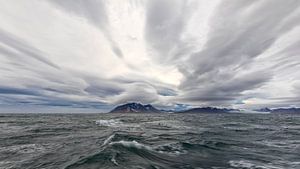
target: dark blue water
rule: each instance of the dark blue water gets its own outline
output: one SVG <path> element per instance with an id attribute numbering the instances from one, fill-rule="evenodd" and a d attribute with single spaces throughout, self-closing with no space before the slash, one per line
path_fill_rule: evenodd
<path id="1" fill-rule="evenodd" d="M 139 169 L 168 169 L 172 168 L 191 169 L 223 169 L 227 168 L 264 169 L 275 169 L 279 168 L 300 169 L 300 116 L 294 115 L 266 114 L 161 114 L 130 114 L 126 115 L 116 114 L 59 114 L 46 115 L 38 114 L 17 115 L 9 114 L 0 116 L 0 117 L 0 169 L 29 169 L 33 168 L 54 169 L 64 168 L 73 169 L 108 169 L 112 168 Z"/>

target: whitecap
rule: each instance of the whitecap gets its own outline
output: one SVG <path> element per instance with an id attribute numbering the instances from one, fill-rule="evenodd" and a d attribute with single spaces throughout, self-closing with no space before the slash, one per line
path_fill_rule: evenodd
<path id="1" fill-rule="evenodd" d="M 111 162 L 118 166 L 119 165 L 115 158 L 115 154 L 111 159 Z"/>
<path id="2" fill-rule="evenodd" d="M 110 135 L 106 140 L 105 139 L 102 145 L 103 146 L 108 144 L 115 136 L 115 134 Z"/>
<path id="3" fill-rule="evenodd" d="M 182 148 L 184 147 L 181 146 L 181 144 L 175 143 L 168 143 L 166 144 L 160 145 L 155 148 L 155 150 L 161 153 L 172 155 L 176 155 L 185 154 L 188 152 Z"/>
<path id="4" fill-rule="evenodd" d="M 171 120 L 157 120 L 159 121 L 145 122 L 144 125 L 148 126 L 148 125 L 157 127 L 157 126 L 161 127 L 165 127 L 175 129 L 190 129 L 190 127 L 186 126 L 187 125 L 183 123 L 183 122 Z"/>
<path id="5" fill-rule="evenodd" d="M 187 152 L 183 150 L 182 147 L 174 143 L 167 144 L 163 145 L 153 146 L 149 146 L 138 142 L 134 140 L 132 141 L 128 141 L 120 140 L 122 141 L 112 142 L 108 144 L 111 145 L 121 145 L 128 148 L 133 148 L 145 150 L 159 153 L 164 154 L 173 155 L 177 155 L 184 154 Z M 168 151 L 163 148 L 167 146 L 168 146 Z"/>
<path id="6" fill-rule="evenodd" d="M 111 127 L 116 127 L 122 125 L 122 122 L 120 120 L 116 119 L 112 119 L 108 120 L 96 120 L 95 123 L 100 126 Z"/>
<path id="7" fill-rule="evenodd" d="M 141 129 L 141 126 L 138 124 L 124 123 L 118 119 L 110 119 L 108 120 L 96 120 L 95 123 L 100 126 L 107 127 L 116 128 L 120 128 L 121 130 L 123 129 L 130 128 L 130 130 L 133 129 Z"/>
<path id="8" fill-rule="evenodd" d="M 252 169 L 258 168 L 265 169 L 280 169 L 280 167 L 272 166 L 274 165 L 266 164 L 262 165 L 254 164 L 255 163 L 250 161 L 244 160 L 233 160 L 229 161 L 230 166 L 233 167 L 239 168 Z"/>
<path id="9" fill-rule="evenodd" d="M 108 144 L 111 145 L 121 145 L 125 147 L 132 148 L 143 149 L 151 151 L 153 151 L 155 150 L 151 147 L 138 142 L 134 140 L 132 141 L 128 141 L 120 140 L 122 141 L 112 142 Z"/>
<path id="10" fill-rule="evenodd" d="M 282 141 L 274 140 L 264 140 L 257 143 L 261 144 L 271 147 L 281 148 L 285 148 L 296 149 L 300 147 L 300 142 L 297 140 L 286 140 Z"/>

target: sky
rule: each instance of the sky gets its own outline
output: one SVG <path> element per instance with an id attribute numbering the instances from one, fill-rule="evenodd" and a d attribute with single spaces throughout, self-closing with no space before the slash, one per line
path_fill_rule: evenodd
<path id="1" fill-rule="evenodd" d="M 138 102 L 155 106 L 162 109 L 210 106 L 245 109 L 254 109 L 266 107 L 300 107 L 300 0 L 158 0 L 0 0 L 0 112 L 11 111 L 39 111 L 76 112 L 107 111 L 117 105 L 129 102 Z"/>

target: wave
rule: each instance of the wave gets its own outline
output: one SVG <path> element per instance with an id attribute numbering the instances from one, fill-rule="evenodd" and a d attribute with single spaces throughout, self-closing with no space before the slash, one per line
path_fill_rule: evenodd
<path id="1" fill-rule="evenodd" d="M 74 168 L 90 168 L 94 165 L 101 165 L 104 169 L 106 165 L 107 166 L 123 166 L 125 161 L 126 165 L 139 165 L 139 164 L 148 165 L 149 161 L 158 165 L 158 168 L 165 168 L 161 166 L 168 166 L 180 163 L 175 159 L 177 158 L 170 153 L 174 149 L 178 150 L 177 148 L 170 148 L 174 145 L 164 145 L 164 149 L 160 146 L 152 146 L 141 143 L 134 140 L 130 141 L 123 140 L 110 142 L 115 138 L 116 134 L 112 134 L 103 142 L 102 147 L 99 152 L 79 160 L 65 168 L 69 168 L 67 169 Z M 126 158 L 133 159 L 138 159 L 135 161 L 127 161 Z M 166 146 L 170 146 L 167 149 Z M 177 154 L 179 154 L 179 150 Z M 133 163 L 129 164 L 128 163 Z"/>
<path id="2" fill-rule="evenodd" d="M 41 145 L 35 144 L 25 144 L 21 145 L 17 145 L 5 147 L 0 147 L 0 153 L 10 152 L 11 153 L 17 153 L 21 154 L 26 153 L 30 154 L 31 153 L 42 152 L 46 149 Z"/>
<path id="3" fill-rule="evenodd" d="M 155 151 L 152 147 L 145 145 L 134 140 L 132 141 L 128 141 L 120 140 L 122 141 L 112 142 L 108 144 L 111 145 L 120 145 L 125 147 L 130 148 L 142 149 L 150 151 Z"/>
<path id="4" fill-rule="evenodd" d="M 263 141 L 258 141 L 255 143 L 259 144 L 269 146 L 269 147 L 282 148 L 294 150 L 298 149 L 300 146 L 300 141 L 296 140 L 286 140 L 282 141 L 268 140 L 261 140 Z"/>
<path id="5" fill-rule="evenodd" d="M 129 128 L 132 129 L 141 129 L 141 126 L 139 124 L 129 123 L 125 123 L 118 119 L 110 119 L 108 120 L 96 120 L 95 123 L 100 126 L 105 127 L 118 128 L 123 130 L 123 129 L 125 130 Z"/>
<path id="6" fill-rule="evenodd" d="M 185 154 L 188 152 L 185 150 L 184 149 L 186 145 L 187 144 L 192 145 L 188 143 L 186 143 L 176 142 L 164 144 L 163 145 L 151 146 L 140 143 L 134 140 L 132 141 L 128 141 L 120 140 L 122 141 L 118 141 L 109 143 L 109 145 L 114 146 L 114 145 L 121 146 L 128 148 L 131 148 L 144 150 L 151 151 L 157 153 L 171 155 L 178 155 Z"/>
<path id="7" fill-rule="evenodd" d="M 167 120 L 161 120 L 149 122 L 139 123 L 140 124 L 132 123 L 124 123 L 126 122 L 119 120 L 121 119 L 109 119 L 105 120 L 101 119 L 100 120 L 96 120 L 95 123 L 100 126 L 104 127 L 123 128 L 140 128 L 140 129 L 144 128 L 157 129 L 161 130 L 166 129 L 166 130 L 173 129 L 179 129 L 183 130 L 192 129 L 183 123 L 179 121 Z"/>
<path id="8" fill-rule="evenodd" d="M 111 127 L 109 126 L 115 127 L 119 126 L 123 124 L 120 120 L 116 119 L 111 119 L 109 120 L 96 120 L 95 123 L 100 126 Z"/>
<path id="9" fill-rule="evenodd" d="M 116 159 L 116 155 L 115 155 L 111 158 L 111 162 L 116 165 L 118 166 L 119 165 Z"/>
<path id="10" fill-rule="evenodd" d="M 187 125 L 182 122 L 173 120 L 157 120 L 159 121 L 145 122 L 143 125 L 147 126 L 145 127 L 154 128 L 162 129 L 164 128 L 169 129 L 167 128 L 172 129 L 182 129 L 186 130 L 187 129 L 191 129 L 190 127 L 186 126 Z"/>
<path id="11" fill-rule="evenodd" d="M 115 136 L 115 134 L 110 135 L 107 139 L 105 139 L 102 145 L 103 146 L 107 145 Z"/>
<path id="12" fill-rule="evenodd" d="M 157 168 L 165 168 L 160 166 L 168 166 L 180 163 L 176 160 L 178 156 L 173 156 L 175 153 L 173 155 L 168 151 L 164 151 L 159 147 L 161 146 L 151 146 L 141 143 L 138 142 L 134 140 L 132 141 L 128 141 L 120 140 L 122 141 L 118 141 L 109 143 L 109 145 L 119 152 L 121 152 L 127 154 L 127 156 L 132 156 L 137 159 L 140 159 L 140 161 L 144 161 L 144 163 L 148 163 L 150 161 L 153 163 L 159 164 L 160 167 Z M 110 160 L 114 160 L 115 163 L 117 161 L 116 160 L 115 156 Z"/>
<path id="13" fill-rule="evenodd" d="M 194 154 L 200 151 L 207 154 L 217 150 L 218 152 L 222 148 L 226 147 L 227 143 L 207 141 L 203 141 L 202 144 L 196 143 L 178 142 L 174 142 L 161 145 L 148 145 L 138 141 L 134 140 L 127 140 L 111 141 L 118 138 L 118 133 L 114 133 L 105 139 L 99 152 L 91 155 L 80 160 L 67 167 L 68 168 L 93 168 L 90 166 L 100 166 L 104 168 L 113 168 L 117 166 L 122 168 L 126 168 L 126 166 L 150 166 L 147 168 L 156 168 L 150 165 L 154 164 L 159 168 L 170 168 L 183 167 L 190 166 L 185 161 L 189 160 L 186 154 L 190 153 Z M 200 156 L 193 156 L 194 160 Z"/>
<path id="14" fill-rule="evenodd" d="M 232 160 L 228 162 L 231 167 L 239 168 L 250 169 L 282 169 L 279 167 L 277 167 L 270 164 L 256 164 L 253 162 L 246 160 Z"/>

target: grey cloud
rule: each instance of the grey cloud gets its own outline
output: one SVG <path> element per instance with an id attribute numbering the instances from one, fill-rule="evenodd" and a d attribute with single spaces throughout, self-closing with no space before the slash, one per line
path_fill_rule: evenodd
<path id="1" fill-rule="evenodd" d="M 291 107 L 299 107 L 300 96 L 297 97 L 280 97 L 272 98 L 268 98 L 268 102 L 266 103 L 256 103 L 252 105 L 249 105 L 251 106 L 247 108 L 250 109 L 248 108 L 252 109 L 263 108 L 267 107 L 274 108 Z"/>
<path id="2" fill-rule="evenodd" d="M 117 77 L 110 79 L 105 79 L 87 75 L 83 74 L 79 76 L 89 85 L 83 90 L 90 95 L 100 97 L 107 101 L 107 103 L 114 104 L 119 104 L 127 102 L 133 102 L 152 103 L 161 102 L 160 97 L 176 96 L 178 92 L 173 89 L 173 87 L 154 80 L 141 77 L 134 75 L 129 75 L 125 77 Z"/>
<path id="3" fill-rule="evenodd" d="M 114 88 L 110 86 L 104 86 L 100 85 L 102 86 L 96 85 L 92 85 L 88 86 L 85 90 L 87 92 L 92 95 L 102 96 L 102 97 L 114 95 L 117 95 L 121 93 L 121 90 L 119 90 L 116 88 Z"/>
<path id="4" fill-rule="evenodd" d="M 197 27 L 197 19 L 202 21 L 201 12 L 197 11 L 199 1 L 187 0 L 149 0 L 135 8 L 129 10 L 140 10 L 123 22 L 144 22 L 143 30 L 138 30 L 137 38 L 125 29 L 131 39 L 127 41 L 129 49 L 125 51 L 134 54 L 139 54 L 147 56 L 140 61 L 152 62 L 148 64 L 125 58 L 111 64 L 109 59 L 108 64 L 113 65 L 110 71 L 106 66 L 102 67 L 85 60 L 89 58 L 88 54 L 94 50 L 101 54 L 101 49 L 84 49 L 76 50 L 72 41 L 65 41 L 70 43 L 66 48 L 74 51 L 64 53 L 58 56 L 67 58 L 55 58 L 58 62 L 53 63 L 52 58 L 43 52 L 54 53 L 64 51 L 32 44 L 16 35 L 30 31 L 44 32 L 38 20 L 42 18 L 33 18 L 35 27 L 31 30 L 23 29 L 22 25 L 10 30 L 8 24 L 15 24 L 23 19 L 18 12 L 12 12 L 11 17 L 4 12 L 0 12 L 0 17 L 7 18 L 2 25 L 7 26 L 0 30 L 0 83 L 0 104 L 17 105 L 28 105 L 87 108 L 110 108 L 115 104 L 127 102 L 134 102 L 151 103 L 157 106 L 170 108 L 177 104 L 184 107 L 204 105 L 223 106 L 242 105 L 244 99 L 264 99 L 268 101 L 265 105 L 275 105 L 280 106 L 299 105 L 300 89 L 298 82 L 293 86 L 288 83 L 293 83 L 299 79 L 299 40 L 288 41 L 286 47 L 267 56 L 259 57 L 272 48 L 275 43 L 287 34 L 299 28 L 300 18 L 300 1 L 296 0 L 222 0 L 209 18 L 210 22 L 205 45 L 197 44 L 199 39 Z M 126 57 L 112 35 L 106 4 L 115 2 L 100 0 L 48 0 L 49 4 L 42 3 L 41 9 L 46 9 L 42 16 L 46 18 L 59 17 L 57 24 L 73 24 L 72 20 L 82 19 L 102 32 L 108 42 L 113 53 L 120 58 Z M 167 84 L 159 80 L 167 69 L 176 67 L 183 76 L 179 86 Z M 278 79 L 288 79 L 287 89 L 292 95 L 275 98 L 269 91 L 260 92 L 271 85 L 282 87 L 285 82 L 277 82 Z M 69 38 L 64 29 L 52 39 L 49 45 L 62 38 Z M 32 37 L 35 42 L 42 41 L 41 45 L 47 45 L 47 35 L 43 36 L 44 40 L 36 36 Z M 76 54 L 78 60 L 70 61 L 70 54 Z M 136 13 L 145 15 L 145 21 L 139 16 L 135 18 Z M 99 56 L 102 62 L 110 56 Z M 82 66 L 81 61 L 92 65 L 90 69 L 87 65 Z M 113 70 L 115 65 L 122 65 L 118 70 Z M 140 39 L 139 32 L 143 32 L 144 39 Z M 128 3 L 138 3 L 142 1 L 128 1 Z M 141 47 L 136 53 L 134 47 Z M 24 14 L 29 11 L 22 8 Z M 66 17 L 60 14 L 67 14 L 71 17 Z M 57 28 L 63 28 L 63 25 L 57 25 Z M 53 12 L 49 17 L 47 12 Z M 156 72 L 160 77 L 155 77 Z M 14 3 L 9 4 L 13 8 Z M 145 67 L 157 64 L 153 67 Z M 51 51 L 42 51 L 46 49 Z"/>
<path id="5" fill-rule="evenodd" d="M 105 103 L 100 101 L 78 100 L 66 97 L 60 97 L 61 94 L 67 94 L 67 95 L 71 94 L 66 91 L 60 89 L 60 90 L 45 88 L 47 89 L 37 88 L 38 87 L 34 88 L 33 87 L 24 89 L 20 88 L 1 87 L 0 90 L 0 103 L 7 105 L 30 105 L 35 106 L 33 105 L 42 106 L 57 106 L 61 107 L 78 108 L 102 108 L 108 106 L 110 106 Z M 79 96 L 83 94 L 79 92 L 75 93 L 73 94 Z M 52 94 L 46 91 L 50 91 L 55 93 Z"/>
<path id="6" fill-rule="evenodd" d="M 298 59 L 299 57 L 300 50 L 299 45 L 300 47 L 300 41 L 296 41 L 298 42 L 295 42 L 285 48 L 274 54 L 273 55 L 272 57 L 276 59 L 276 63 L 277 61 L 280 65 L 280 63 L 285 61 L 286 60 L 290 60 L 294 58 Z M 290 57 L 285 57 L 283 56 L 287 55 Z"/>
<path id="7" fill-rule="evenodd" d="M 269 81 L 271 77 L 270 73 L 266 72 L 258 71 L 260 72 L 256 72 L 237 77 L 232 77 L 228 79 L 224 78 L 217 78 L 221 80 L 215 83 L 210 81 L 203 85 L 199 82 L 200 85 L 196 86 L 188 90 L 181 96 L 180 96 L 178 100 L 196 102 L 201 103 L 208 103 L 213 104 L 214 102 L 218 104 L 227 103 L 231 103 L 231 104 L 240 98 L 244 98 L 242 92 L 260 87 L 265 83 Z"/>
<path id="8" fill-rule="evenodd" d="M 152 103 L 158 100 L 158 96 L 156 91 L 154 87 L 146 83 L 142 83 L 136 82 L 137 83 L 132 83 L 125 86 L 126 91 L 121 94 L 117 96 L 112 98 L 112 102 L 115 104 L 119 104 L 129 102 L 140 102 L 145 104 L 148 103 Z"/>
<path id="9" fill-rule="evenodd" d="M 102 0 L 62 0 L 64 1 L 58 0 L 50 0 L 49 2 L 53 3 L 57 5 L 63 9 L 77 16 L 86 18 L 89 21 L 93 24 L 100 28 L 105 30 L 107 29 L 108 19 L 106 13 L 105 5 Z"/>
<path id="10" fill-rule="evenodd" d="M 118 46 L 115 46 L 117 45 L 113 43 L 115 42 L 111 42 L 112 46 L 111 45 L 112 50 L 114 53 L 116 55 L 121 58 L 123 58 L 123 54 L 121 50 Z"/>
<path id="11" fill-rule="evenodd" d="M 151 86 L 156 92 L 157 96 L 177 96 L 177 92 L 179 92 L 174 89 L 175 87 L 172 85 L 165 84 L 161 82 L 157 81 L 156 81 L 153 79 L 147 79 L 147 78 L 134 75 L 131 75 L 127 77 L 117 77 L 111 80 L 119 84 L 125 85 L 123 86 L 134 84 L 143 84 L 147 86 Z"/>
<path id="12" fill-rule="evenodd" d="M 0 87 L 0 104 L 9 105 L 29 105 L 52 106 L 56 106 L 75 107 L 100 108 L 101 106 L 105 107 L 106 105 L 102 101 L 105 94 L 108 95 L 108 86 L 102 90 L 107 92 L 101 95 L 97 92 L 93 93 L 89 93 L 84 90 L 87 85 L 82 77 L 75 73 L 69 74 L 67 70 L 63 69 L 47 69 L 39 64 L 37 69 L 31 69 L 32 66 L 25 64 L 25 67 L 22 67 L 22 75 L 18 77 L 13 77 L 13 85 L 1 80 L 3 86 Z M 9 65 L 15 69 L 8 70 L 8 74 L 14 74 L 14 72 L 19 71 L 20 68 L 13 65 Z M 8 87 L 10 86 L 19 86 L 17 87 Z M 2 77 L 6 77 L 4 73 Z"/>
<path id="13" fill-rule="evenodd" d="M 45 64 L 54 68 L 59 69 L 59 66 L 55 64 L 48 59 L 47 58 L 43 52 L 33 46 L 31 46 L 25 41 L 12 34 L 1 29 L 0 30 L 0 42 L 6 46 L 7 46 L 10 48 L 16 50 L 14 51 L 11 50 L 2 46 L 2 48 L 0 45 L 0 52 L 8 57 L 15 57 L 20 59 L 21 58 L 25 56 L 27 56 L 35 59 Z M 20 54 L 16 53 L 15 51 L 22 53 Z"/>
<path id="14" fill-rule="evenodd" d="M 48 2 L 50 2 L 56 5 L 62 9 L 76 16 L 82 17 L 84 18 L 91 23 L 101 30 L 111 46 L 111 48 L 115 55 L 121 58 L 123 57 L 123 54 L 121 49 L 118 45 L 114 40 L 109 29 L 109 21 L 107 15 L 105 4 L 102 0 L 51 0 Z"/>
<path id="15" fill-rule="evenodd" d="M 36 92 L 32 91 L 28 89 L 13 88 L 9 87 L 0 87 L 0 94 L 6 94 L 21 95 L 40 95 Z"/>
<path id="16" fill-rule="evenodd" d="M 289 15 L 295 11 L 299 6 L 299 1 L 293 1 L 293 3 L 289 3 L 281 1 L 273 1 L 257 2 L 253 4 L 252 11 L 246 13 L 247 8 L 249 8 L 249 1 L 240 1 L 237 10 L 236 5 L 232 6 L 227 4 L 235 4 L 228 2 L 223 2 L 220 6 L 220 11 L 214 17 L 213 23 L 211 25 L 211 30 L 209 39 L 204 50 L 194 54 L 191 58 L 194 67 L 198 67 L 195 72 L 200 74 L 211 70 L 212 69 L 239 64 L 250 61 L 253 57 L 257 57 L 267 49 L 281 36 L 287 31 L 291 30 L 294 27 L 285 27 L 283 24 L 289 20 Z M 299 25 L 299 20 L 293 20 L 295 24 L 293 26 Z"/>
<path id="17" fill-rule="evenodd" d="M 283 1 L 246 1 L 222 1 L 211 20 L 211 28 L 209 33 L 207 42 L 204 49 L 190 56 L 189 60 L 180 67 L 180 71 L 186 76 L 179 87 L 186 93 L 186 99 L 202 101 L 205 100 L 219 100 L 224 97 L 224 101 L 238 99 L 244 91 L 256 88 L 272 78 L 272 72 L 262 74 L 258 72 L 254 72 L 251 76 L 235 79 L 227 80 L 246 71 L 249 63 L 254 62 L 254 59 L 265 51 L 280 37 L 300 23 L 292 14 L 299 9 L 299 1 L 295 0 Z M 286 22 L 290 23 L 289 27 L 284 26 Z"/>
<path id="18" fill-rule="evenodd" d="M 31 104 L 36 101 L 34 101 L 32 99 L 33 97 L 29 95 L 23 95 L 23 97 L 20 97 L 20 95 L 12 95 L 2 94 L 0 98 L 0 102 L 2 106 L 6 105 L 10 105 L 14 106 L 22 104 Z"/>
<path id="19" fill-rule="evenodd" d="M 190 6 L 193 6 L 187 2 L 189 1 L 173 0 L 153 0 L 149 1 L 146 7 L 146 17 L 145 34 L 145 38 L 148 44 L 157 51 L 160 55 L 160 62 L 165 60 L 169 61 L 177 54 L 173 51 L 181 52 L 176 48 L 185 48 L 184 44 L 182 43 L 180 39 L 185 27 L 191 13 L 192 12 Z"/>
<path id="20" fill-rule="evenodd" d="M 34 100 L 31 104 L 33 105 L 44 106 L 53 106 L 62 107 L 79 108 L 90 108 L 103 109 L 106 107 L 112 107 L 105 103 L 99 102 L 81 101 L 74 101 L 62 99 L 52 98 L 54 99 L 44 98 Z"/>
<path id="21" fill-rule="evenodd" d="M 93 95 L 101 97 L 105 97 L 119 95 L 123 92 L 124 92 L 124 88 L 120 87 L 123 85 L 112 80 L 108 79 L 102 79 L 96 78 L 92 79 L 90 78 L 86 78 L 85 80 L 88 85 L 84 90 L 86 92 L 87 92 L 91 95 Z"/>
<path id="22" fill-rule="evenodd" d="M 162 96 L 176 96 L 177 94 L 178 93 L 174 90 L 170 88 L 162 87 L 156 89 L 158 94 Z"/>

